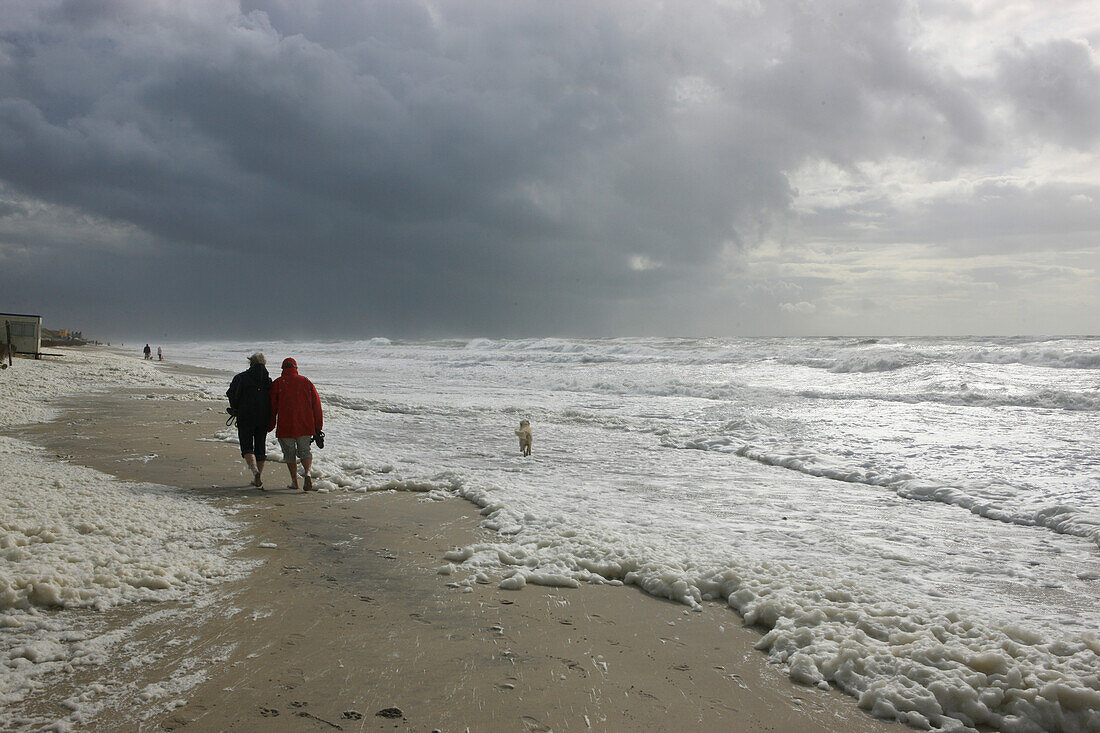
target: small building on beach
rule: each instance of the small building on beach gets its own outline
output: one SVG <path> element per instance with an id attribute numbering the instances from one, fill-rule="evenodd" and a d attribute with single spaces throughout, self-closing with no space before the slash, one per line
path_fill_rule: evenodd
<path id="1" fill-rule="evenodd" d="M 9 344 L 14 354 L 34 355 L 37 359 L 41 353 L 41 331 L 42 317 L 38 315 L 0 313 L 0 341 L 6 348 Z"/>

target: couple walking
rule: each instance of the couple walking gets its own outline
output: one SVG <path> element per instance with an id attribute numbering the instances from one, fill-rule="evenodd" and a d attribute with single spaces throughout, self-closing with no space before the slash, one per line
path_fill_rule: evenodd
<path id="1" fill-rule="evenodd" d="M 314 491 L 310 473 L 312 461 L 311 442 L 315 440 L 323 448 L 323 417 L 318 393 L 311 381 L 299 374 L 294 358 L 285 358 L 282 363 L 282 375 L 273 382 L 269 377 L 264 354 L 257 352 L 249 357 L 249 368 L 234 377 L 227 393 L 230 404 L 230 414 L 236 416 L 239 444 L 244 461 L 253 474 L 253 485 L 262 489 L 262 472 L 266 456 L 266 434 L 274 429 L 291 477 L 291 488 L 298 489 L 297 461 L 301 462 L 304 473 L 304 491 Z"/>

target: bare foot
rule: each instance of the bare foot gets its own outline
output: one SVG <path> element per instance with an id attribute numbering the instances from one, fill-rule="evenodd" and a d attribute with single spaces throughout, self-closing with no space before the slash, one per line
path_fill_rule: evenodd
<path id="1" fill-rule="evenodd" d="M 308 475 L 304 477 L 304 491 L 308 492 L 317 490 L 312 486 L 312 478 Z"/>

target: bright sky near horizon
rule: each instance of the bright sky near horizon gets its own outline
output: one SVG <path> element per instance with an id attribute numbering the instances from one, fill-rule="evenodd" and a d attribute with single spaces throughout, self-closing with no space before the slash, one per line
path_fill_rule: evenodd
<path id="1" fill-rule="evenodd" d="M 1100 334 L 1100 6 L 1092 0 L 712 0 L 583 2 L 527 0 L 6 0 L 0 8 L 0 311 L 43 313 L 49 327 L 81 329 L 92 338 L 713 335 Z"/>

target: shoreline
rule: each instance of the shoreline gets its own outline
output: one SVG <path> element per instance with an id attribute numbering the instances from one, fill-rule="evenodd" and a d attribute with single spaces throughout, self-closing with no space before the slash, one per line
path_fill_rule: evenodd
<path id="1" fill-rule="evenodd" d="M 629 587 L 590 586 L 568 589 L 531 586 L 513 592 L 477 582 L 465 593 L 436 572 L 447 550 L 471 544 L 479 536 L 477 507 L 462 500 L 422 501 L 423 495 L 396 492 L 309 494 L 251 489 L 236 447 L 210 438 L 225 416 L 208 402 L 171 400 L 172 390 L 139 388 L 120 394 L 65 398 L 61 416 L 55 422 L 7 431 L 69 460 L 121 478 L 174 486 L 237 515 L 245 530 L 245 559 L 263 562 L 246 579 L 217 587 L 210 605 L 193 622 L 181 625 L 179 616 L 143 627 L 140 635 L 154 645 L 172 644 L 173 651 L 141 669 L 146 690 L 166 689 L 164 698 L 152 698 L 149 718 L 138 721 L 109 710 L 94 720 L 95 728 L 219 730 L 402 729 L 411 730 L 668 730 L 722 726 L 739 730 L 896 731 L 912 729 L 872 718 L 841 692 L 796 685 L 752 647 L 762 637 L 724 604 L 707 604 L 700 613 Z M 197 675 L 191 687 L 172 692 L 181 665 Z M 268 486 L 281 486 L 285 467 L 270 463 L 264 473 Z M 391 719 L 375 715 L 392 707 L 402 711 Z"/>

